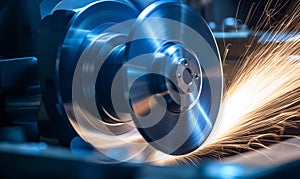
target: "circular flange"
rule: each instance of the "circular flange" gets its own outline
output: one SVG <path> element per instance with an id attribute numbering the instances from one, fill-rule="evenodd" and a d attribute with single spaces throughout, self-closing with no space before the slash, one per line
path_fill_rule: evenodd
<path id="1" fill-rule="evenodd" d="M 126 48 L 126 54 L 129 62 L 132 61 L 127 70 L 128 84 L 126 88 L 129 92 L 129 97 L 133 111 L 131 114 L 139 131 L 146 140 L 155 148 L 167 154 L 178 155 L 186 154 L 196 149 L 203 143 L 210 133 L 218 114 L 223 90 L 223 78 L 220 58 L 215 40 L 208 26 L 198 13 L 190 7 L 183 3 L 172 0 L 165 1 L 157 1 L 146 8 L 139 16 L 130 34 L 130 42 Z M 161 111 L 162 115 L 151 115 L 155 111 Z M 166 44 L 170 44 L 166 49 Z M 147 86 L 142 88 L 139 86 Z"/>
<path id="2" fill-rule="evenodd" d="M 67 32 L 56 61 L 57 66 L 56 71 L 56 87 L 58 95 L 58 100 L 73 127 L 80 136 L 99 150 L 106 150 L 113 147 L 131 145 L 131 141 L 138 141 L 142 139 L 136 130 L 130 119 L 121 121 L 115 113 L 111 109 L 111 101 L 106 100 L 110 97 L 110 86 L 105 86 L 107 81 L 112 80 L 110 74 L 105 72 L 117 71 L 116 67 L 121 63 L 119 60 L 122 59 L 124 48 L 130 29 L 132 23 L 127 24 L 123 24 L 121 29 L 111 28 L 113 26 L 137 17 L 138 11 L 130 4 L 126 1 L 114 0 L 108 1 L 101 1 L 93 3 L 85 7 L 75 14 L 71 20 Z M 102 87 L 109 88 L 105 90 L 105 94 L 101 94 Z M 123 156 L 127 159 L 120 159 L 125 161 L 134 156 Z M 147 144 L 142 140 L 145 144 L 138 148 L 144 147 Z M 124 119 L 124 115 L 120 118 Z M 108 76 L 102 76 L 103 74 Z"/>

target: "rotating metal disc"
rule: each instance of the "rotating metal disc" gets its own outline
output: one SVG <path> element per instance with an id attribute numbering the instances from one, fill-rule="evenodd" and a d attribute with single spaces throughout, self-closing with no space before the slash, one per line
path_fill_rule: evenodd
<path id="1" fill-rule="evenodd" d="M 127 85 L 132 113 L 135 124 L 142 135 L 153 147 L 165 153 L 175 155 L 180 155 L 188 153 L 196 149 L 205 141 L 212 129 L 219 110 L 223 90 L 222 69 L 218 50 L 212 34 L 208 26 L 198 13 L 184 3 L 180 3 L 177 1 L 170 0 L 166 1 L 159 1 L 149 6 L 139 15 L 130 35 L 130 43 L 127 45 L 126 52 L 128 60 L 127 77 Z"/>
<path id="2" fill-rule="evenodd" d="M 111 101 L 111 85 L 113 78 L 112 74 L 118 70 L 122 64 L 122 56 L 131 26 L 131 22 L 125 23 L 131 19 L 135 19 L 139 14 L 135 7 L 126 1 L 115 0 L 111 1 L 101 1 L 90 4 L 76 13 L 70 22 L 65 38 L 57 58 L 57 80 L 56 84 L 59 95 L 59 101 L 72 125 L 78 134 L 87 142 L 93 145 L 96 149 L 105 150 L 127 145 L 138 150 L 145 148 L 148 144 L 143 141 L 139 144 L 141 137 L 136 130 L 132 121 L 126 116 L 127 110 L 121 111 L 123 116 L 118 116 L 114 110 Z M 121 158 L 117 158 L 118 161 L 128 160 L 135 155 L 129 156 L 124 154 Z M 138 147 L 130 143 L 138 141 Z M 119 23 L 119 26 L 112 28 Z"/>
<path id="3" fill-rule="evenodd" d="M 213 37 L 207 25 L 197 12 L 187 5 L 176 0 L 169 0 L 152 2 L 148 1 L 137 6 L 125 0 L 111 0 L 107 1 L 97 1 L 77 10 L 70 22 L 56 60 L 56 76 L 55 87 L 59 103 L 55 106 L 61 109 L 61 114 L 65 113 L 70 122 L 78 134 L 86 141 L 92 144 L 95 148 L 105 152 L 109 149 L 123 147 L 134 150 L 129 153 L 117 156 L 108 156 L 121 161 L 126 161 L 137 156 L 142 152 L 156 149 L 167 154 L 176 155 L 182 155 L 194 151 L 204 142 L 212 129 L 219 109 L 222 93 L 222 70 L 217 47 Z"/>

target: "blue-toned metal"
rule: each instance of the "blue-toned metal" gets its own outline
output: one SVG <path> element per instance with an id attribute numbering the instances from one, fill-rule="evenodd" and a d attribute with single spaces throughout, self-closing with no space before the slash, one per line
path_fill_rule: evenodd
<path id="1" fill-rule="evenodd" d="M 198 148 L 206 139 L 210 133 L 215 122 L 218 113 L 222 95 L 222 70 L 218 50 L 213 36 L 208 26 L 198 13 L 188 6 L 173 0 L 168 0 L 164 1 L 157 1 L 146 8 L 139 16 L 130 34 L 131 42 L 129 44 L 126 52 L 129 60 L 144 54 L 160 54 L 158 58 L 153 56 L 151 67 L 145 68 L 146 73 L 155 73 L 135 81 L 134 85 L 130 89 L 131 106 L 136 114 L 132 114 L 139 131 L 152 146 L 166 153 L 177 155 L 186 154 Z M 150 127 L 145 127 L 146 120 L 139 116 L 149 114 L 154 106 L 147 105 L 150 101 L 152 95 L 158 95 L 163 97 L 167 104 L 161 104 L 157 103 L 156 105 L 166 105 L 167 110 L 160 121 L 156 124 Z M 129 78 L 135 76 L 132 72 L 140 70 L 141 66 L 131 65 L 127 73 Z M 143 111 L 141 111 L 141 104 L 144 104 Z M 140 86 L 145 86 L 141 91 Z M 179 138 L 179 136 L 185 136 L 185 138 Z"/>
<path id="2" fill-rule="evenodd" d="M 46 107 L 48 112 L 57 114 L 62 119 L 56 120 L 68 120 L 79 135 L 88 142 L 101 151 L 107 148 L 130 144 L 138 145 L 143 151 L 147 143 L 152 147 L 167 154 L 180 155 L 188 153 L 199 147 L 209 135 L 215 122 L 219 108 L 222 94 L 222 70 L 218 50 L 211 32 L 207 25 L 197 12 L 190 7 L 178 0 L 150 0 L 146 1 L 132 0 L 118 0 L 92 1 L 88 0 L 75 5 L 69 0 L 63 0 L 50 10 L 43 12 L 45 17 L 44 22 L 51 22 L 51 18 L 64 17 L 62 29 L 56 41 L 52 43 L 55 58 L 42 54 L 46 61 L 40 65 L 44 69 L 47 63 L 49 68 L 42 72 L 41 83 L 43 91 L 50 92 L 43 95 L 45 101 L 53 107 Z"/>
<path id="3" fill-rule="evenodd" d="M 72 103 L 72 85 L 74 72 L 79 58 L 83 50 L 103 31 L 114 24 L 134 18 L 138 15 L 131 4 L 124 0 L 114 0 L 97 2 L 89 0 L 74 4 L 72 1 L 62 1 L 46 12 L 42 24 L 40 31 L 40 40 L 39 45 L 41 48 L 41 52 L 39 55 L 40 76 L 43 99 L 47 105 L 45 107 L 51 121 L 41 121 L 40 124 L 42 131 L 60 131 L 55 134 L 49 133 L 42 134 L 42 136 L 58 138 L 62 144 L 68 144 L 75 135 L 74 130 L 70 124 L 68 114 L 75 114 L 72 110 L 66 112 L 64 106 Z M 124 12 L 123 16 L 119 16 L 120 12 Z"/>

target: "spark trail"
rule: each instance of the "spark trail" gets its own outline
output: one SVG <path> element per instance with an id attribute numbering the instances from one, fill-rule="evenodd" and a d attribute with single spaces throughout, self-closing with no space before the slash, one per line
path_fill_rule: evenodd
<path id="1" fill-rule="evenodd" d="M 187 155 L 178 157 L 172 157 L 160 162 L 165 163 L 182 163 L 197 164 L 200 159 L 207 158 L 216 158 L 221 159 L 227 156 L 247 151 L 252 151 L 262 147 L 267 148 L 266 143 L 270 144 L 275 143 L 286 137 L 297 137 L 284 133 L 286 128 L 296 128 L 300 118 L 300 19 L 300 1 L 298 0 L 292 3 L 287 15 L 275 26 L 270 25 L 270 20 L 274 14 L 278 12 L 278 8 L 270 9 L 271 0 L 267 5 L 264 12 L 264 16 L 260 20 L 260 26 L 254 30 L 259 30 L 264 27 L 268 26 L 273 33 L 267 37 L 271 42 L 258 45 L 252 53 L 244 56 L 243 62 L 235 73 L 232 81 L 229 85 L 224 95 L 221 114 L 220 115 L 222 122 L 211 142 L 206 145 L 200 147 L 195 151 Z M 284 33 L 291 34 L 283 41 L 276 41 L 276 39 L 281 39 Z"/>

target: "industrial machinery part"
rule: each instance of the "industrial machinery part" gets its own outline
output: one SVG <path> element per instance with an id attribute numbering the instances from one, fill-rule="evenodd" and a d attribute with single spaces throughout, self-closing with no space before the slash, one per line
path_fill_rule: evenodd
<path id="1" fill-rule="evenodd" d="M 226 178 L 240 177 L 245 178 L 266 178 L 299 176 L 299 141 L 298 137 L 270 146 L 266 149 L 260 149 L 250 152 L 236 155 L 237 149 L 232 151 L 233 157 L 221 154 L 222 162 L 205 160 L 206 155 L 200 160 L 195 159 L 202 154 L 196 151 L 182 156 L 197 147 L 197 137 L 190 137 L 190 145 L 177 143 L 181 148 L 174 152 L 176 143 L 180 136 L 173 135 L 177 130 L 172 125 L 184 118 L 180 134 L 185 135 L 184 130 L 191 124 L 190 134 L 202 134 L 204 142 L 200 144 L 199 151 L 209 142 L 218 121 L 207 108 L 218 108 L 209 96 L 221 94 L 215 88 L 220 81 L 211 81 L 212 76 L 220 80 L 219 74 L 220 68 L 204 68 L 202 65 L 218 58 L 202 58 L 211 54 L 205 47 L 206 41 L 212 50 L 216 50 L 209 31 L 198 16 L 178 1 L 156 2 L 152 0 L 97 1 L 93 0 L 14 0 L 0 2 L 0 124 L 0 175 L 4 178 L 65 176 L 69 178 L 97 178 L 101 177 L 150 178 Z M 267 27 L 267 32 L 259 32 L 247 29 L 240 29 L 234 18 L 224 19 L 231 16 L 244 21 L 250 10 L 255 9 L 254 18 L 247 23 L 250 29 L 260 18 L 268 3 L 278 4 L 270 1 L 262 2 L 258 0 L 235 2 L 229 0 L 217 1 L 213 0 L 210 7 L 205 7 L 204 16 L 208 22 L 213 20 L 215 27 L 214 36 L 219 46 L 219 52 L 224 55 L 223 67 L 226 83 L 231 82 L 236 65 L 243 62 L 242 56 L 247 50 L 250 54 L 256 47 L 271 43 L 280 45 L 283 40 L 295 35 L 291 32 L 280 35 L 280 39 L 273 38 L 272 31 Z M 206 93 L 208 106 L 202 104 L 210 122 L 214 127 L 210 134 L 193 131 L 197 126 L 189 122 L 193 119 L 202 120 L 187 99 L 198 94 L 188 92 L 194 89 L 201 91 L 199 99 L 193 100 L 200 103 Z M 161 167 L 144 164 L 137 165 L 130 162 L 148 162 L 161 156 L 162 152 L 149 153 L 157 149 L 179 157 L 170 156 L 160 164 L 178 164 L 187 162 L 196 166 L 165 166 Z M 299 129 L 285 129 L 286 134 L 299 135 Z M 281 15 L 287 15 L 277 10 L 271 21 L 279 20 Z M 171 134 L 163 143 L 155 139 L 167 134 Z M 205 80 L 214 85 L 215 93 L 208 89 Z M 280 11 L 289 11 L 285 7 L 290 1 L 279 5 Z M 57 143 L 55 139 L 71 148 L 51 145 Z M 141 158 L 136 151 L 145 151 L 145 158 Z M 184 111 L 190 111 L 189 115 L 177 118 Z M 129 162 L 111 165 L 98 164 L 102 163 Z M 91 144 L 101 152 L 93 151 Z M 36 45 L 37 31 L 40 41 Z M 238 31 L 232 31 L 232 26 L 236 26 Z M 186 57 L 177 62 L 182 54 Z M 216 73 L 208 78 L 207 73 Z M 137 149 L 129 152 L 123 149 Z M 229 52 L 226 44 L 231 44 Z M 235 10 L 239 3 L 238 14 Z M 203 42 L 197 35 L 203 36 Z M 103 10 L 105 3 L 108 10 Z M 297 55 L 290 58 L 297 60 Z M 42 92 L 45 103 L 41 100 Z M 71 95 L 69 102 L 66 95 Z M 114 6 L 118 12 L 111 10 Z M 195 86 L 189 85 L 192 80 Z M 49 173 L 49 165 L 53 172 Z M 152 129 L 147 126 L 155 125 Z M 35 50 L 40 51 L 38 56 Z M 189 74 L 198 74 L 193 77 Z M 78 134 L 89 144 L 83 141 Z M 247 44 L 251 43 L 251 49 Z M 41 80 L 42 89 L 39 84 Z"/>
<path id="2" fill-rule="evenodd" d="M 65 130 L 74 128 L 81 137 L 99 150 L 126 145 L 132 145 L 142 150 L 150 146 L 167 154 L 180 155 L 188 153 L 196 149 L 206 140 L 214 125 L 218 112 L 222 94 L 222 70 L 218 50 L 210 29 L 197 12 L 183 2 L 175 0 L 152 1 L 124 0 L 90 1 L 77 2 L 64 0 L 55 5 L 51 10 L 44 11 L 39 44 L 41 54 L 39 55 L 40 77 L 43 100 L 50 119 L 47 123 L 45 128 L 52 126 L 61 130 L 60 138 L 67 141 L 72 133 Z"/>

